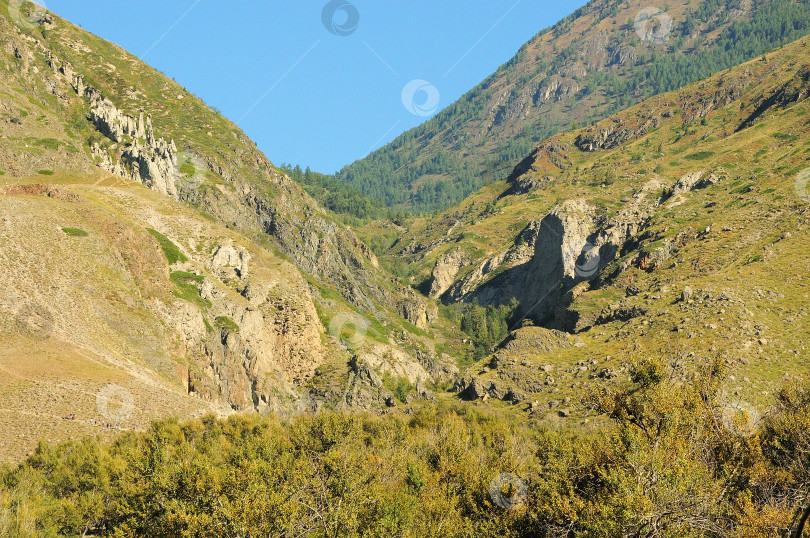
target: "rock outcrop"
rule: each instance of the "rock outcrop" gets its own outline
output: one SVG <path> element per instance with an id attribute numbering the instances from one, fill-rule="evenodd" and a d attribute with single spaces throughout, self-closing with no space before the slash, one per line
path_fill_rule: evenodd
<path id="1" fill-rule="evenodd" d="M 455 278 L 460 270 L 471 262 L 469 256 L 460 249 L 453 249 L 441 255 L 437 261 L 432 271 L 430 287 L 428 295 L 433 298 L 437 298 L 444 294 L 454 282 Z"/>
<path id="2" fill-rule="evenodd" d="M 222 277 L 227 278 L 235 276 L 236 278 L 243 279 L 248 276 L 248 267 L 251 256 L 248 252 L 241 248 L 236 248 L 229 244 L 225 245 L 219 245 L 215 248 L 211 262 L 211 269 Z"/>
<path id="3" fill-rule="evenodd" d="M 578 135 L 575 140 L 575 144 L 581 151 L 591 152 L 599 150 L 608 150 L 619 146 L 630 140 L 636 139 L 642 136 L 652 129 L 657 128 L 659 124 L 659 119 L 655 117 L 644 120 L 640 125 L 632 125 L 615 121 L 606 127 L 598 128 L 590 128 Z"/>
<path id="4" fill-rule="evenodd" d="M 528 241 L 534 247 L 530 258 L 501 273 L 493 279 L 485 281 L 485 277 L 507 259 L 508 251 L 486 260 L 471 273 L 452 287 L 450 294 L 454 300 L 468 300 L 476 297 L 481 304 L 501 304 L 515 298 L 520 301 L 523 315 L 541 319 L 548 314 L 564 293 L 576 282 L 583 279 L 578 273 L 577 266 L 581 259 L 593 227 L 593 210 L 581 201 L 570 201 L 556 208 L 540 221 L 529 225 Z"/>
<path id="5" fill-rule="evenodd" d="M 675 193 L 679 195 L 714 184 L 721 180 L 723 171 L 712 173 L 696 172 L 683 176 L 672 187 L 657 180 L 648 181 L 609 219 L 598 219 L 595 209 L 582 200 L 565 201 L 541 219 L 528 224 L 507 250 L 480 261 L 475 268 L 453 282 L 442 297 L 449 301 L 468 301 L 476 299 L 482 304 L 506 304 L 514 298 L 520 302 L 519 315 L 538 321 L 545 321 L 555 328 L 574 330 L 579 320 L 571 318 L 566 308 L 582 291 L 577 284 L 598 278 L 601 270 L 613 260 L 628 242 L 643 240 L 642 233 L 650 218 L 661 204 Z M 623 270 L 636 262 L 642 269 L 654 270 L 690 237 L 681 235 L 667 239 L 658 249 L 629 260 L 621 266 Z"/>
<path id="6" fill-rule="evenodd" d="M 538 103 L 554 101 L 558 101 L 572 96 L 579 92 L 581 88 L 579 84 L 576 80 L 555 74 L 541 84 L 534 96 L 534 102 Z M 582 76 L 584 76 L 584 68 L 582 68 Z"/>
<path id="7" fill-rule="evenodd" d="M 48 62 L 54 73 L 59 76 L 72 87 L 79 97 L 86 98 L 90 107 L 89 118 L 99 132 L 106 136 L 113 144 L 102 144 L 95 142 L 91 147 L 91 155 L 97 165 L 111 173 L 143 184 L 149 188 L 176 198 L 178 193 L 175 182 L 178 177 L 178 152 L 173 140 L 169 142 L 155 136 L 151 117 L 140 110 L 138 118 L 123 112 L 108 98 L 94 87 L 85 83 L 82 75 L 77 73 L 69 62 L 59 60 L 51 54 Z"/>
<path id="8" fill-rule="evenodd" d="M 141 183 L 149 188 L 173 197 L 177 196 L 176 185 L 178 160 L 176 147 L 173 141 L 167 143 L 164 139 L 155 137 L 150 116 L 145 119 L 142 111 L 137 120 L 132 116 L 124 114 L 108 99 L 102 96 L 95 90 L 82 89 L 80 76 L 78 78 L 77 91 L 86 91 L 91 99 L 90 118 L 98 129 L 116 144 L 106 149 L 96 142 L 91 149 L 93 156 L 101 167 L 112 173 Z"/>
<path id="9" fill-rule="evenodd" d="M 403 318 L 414 325 L 419 329 L 424 330 L 428 329 L 430 325 L 438 320 L 438 310 L 435 305 L 419 297 L 415 293 L 401 301 L 399 311 Z"/>
<path id="10" fill-rule="evenodd" d="M 322 327 L 305 281 L 293 272 L 282 276 L 263 263 L 248 263 L 253 257 L 248 250 L 229 241 L 215 246 L 213 255 L 190 259 L 182 264 L 184 274 L 195 276 L 185 281 L 196 286 L 200 299 L 210 305 L 203 309 L 193 303 L 179 300 L 158 309 L 160 318 L 165 320 L 177 355 L 188 361 L 186 389 L 195 396 L 241 411 L 250 410 L 262 413 L 288 413 L 302 407 L 300 390 L 312 377 L 324 358 L 324 351 L 321 341 Z M 172 230 L 164 228 L 165 236 L 174 236 Z"/>

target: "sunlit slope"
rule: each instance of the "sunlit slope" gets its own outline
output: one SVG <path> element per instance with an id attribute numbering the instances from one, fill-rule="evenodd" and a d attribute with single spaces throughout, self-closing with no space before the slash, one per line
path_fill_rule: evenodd
<path id="1" fill-rule="evenodd" d="M 392 248 L 387 258 L 423 290 L 451 306 L 476 301 L 482 305 L 517 305 L 508 321 L 516 331 L 488 361 L 494 369 L 483 375 L 489 397 L 560 402 L 581 395 L 583 389 L 625 378 L 628 364 L 650 354 L 682 366 L 685 378 L 698 365 L 719 356 L 732 370 L 727 393 L 766 403 L 779 378 L 805 375 L 810 288 L 806 270 L 808 236 L 810 145 L 807 122 L 810 91 L 810 48 L 801 40 L 679 91 L 658 96 L 587 129 L 561 134 L 540 145 L 517 167 L 508 182 L 496 182 L 435 219 L 425 221 Z M 468 331 L 474 342 L 486 342 L 485 334 L 474 326 Z"/>

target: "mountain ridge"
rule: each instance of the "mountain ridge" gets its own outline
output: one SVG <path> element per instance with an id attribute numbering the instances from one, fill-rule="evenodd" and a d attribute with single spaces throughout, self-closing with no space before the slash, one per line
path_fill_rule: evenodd
<path id="1" fill-rule="evenodd" d="M 795 39 L 810 31 L 810 11 L 804 2 L 783 1 L 741 2 L 734 0 L 695 1 L 668 7 L 666 12 L 641 2 L 593 0 L 570 16 L 535 36 L 508 62 L 468 93 L 420 126 L 405 132 L 392 142 L 340 170 L 334 177 L 357 191 L 396 210 L 419 214 L 447 208 L 484 185 L 507 176 L 513 164 L 528 154 L 532 146 L 555 133 L 599 120 L 647 97 L 691 83 Z M 669 30 L 656 39 L 654 25 L 659 20 L 669 21 Z"/>

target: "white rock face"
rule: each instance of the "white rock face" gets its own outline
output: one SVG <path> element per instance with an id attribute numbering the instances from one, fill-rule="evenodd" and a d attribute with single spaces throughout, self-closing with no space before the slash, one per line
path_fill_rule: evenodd
<path id="1" fill-rule="evenodd" d="M 236 275 L 239 279 L 247 277 L 250 258 L 250 254 L 243 249 L 239 249 L 235 248 L 231 245 L 218 245 L 213 255 L 211 262 L 212 270 L 225 277 Z"/>
<path id="2" fill-rule="evenodd" d="M 429 294 L 430 297 L 435 298 L 441 296 L 444 292 L 448 290 L 453 283 L 456 276 L 461 268 L 470 263 L 468 256 L 459 249 L 456 249 L 451 251 L 444 253 L 437 261 L 432 272 L 432 279 Z"/>
<path id="3" fill-rule="evenodd" d="M 673 187 L 673 194 L 685 193 L 695 189 L 702 178 L 704 173 L 703 171 L 697 171 L 695 172 L 687 173 L 677 181 Z"/>
<path id="4" fill-rule="evenodd" d="M 151 122 L 151 117 L 147 116 L 145 121 L 143 111 L 137 119 L 123 113 L 109 100 L 94 93 L 91 105 L 91 118 L 98 129 L 116 143 L 128 142 L 126 137 L 131 138 L 131 143 L 126 145 L 118 158 L 111 157 L 109 153 L 97 144 L 92 149 L 93 155 L 100 161 L 99 165 L 112 173 L 141 183 L 149 188 L 173 197 L 177 197 L 177 191 L 175 186 L 177 163 L 177 151 L 173 141 L 167 143 L 163 138 L 155 138 Z"/>
<path id="5" fill-rule="evenodd" d="M 90 118 L 98 130 L 116 144 L 121 146 L 107 149 L 96 143 L 91 149 L 91 153 L 98 166 L 114 174 L 143 184 L 149 188 L 173 197 L 177 197 L 176 181 L 178 164 L 177 151 L 174 141 L 167 142 L 162 138 L 156 138 L 153 128 L 151 117 L 140 112 L 138 118 L 124 113 L 109 99 L 101 94 L 99 90 L 85 83 L 82 76 L 75 73 L 72 66 L 66 62 L 60 62 L 51 56 L 50 63 L 55 72 L 70 83 L 80 97 L 88 97 L 90 102 Z"/>

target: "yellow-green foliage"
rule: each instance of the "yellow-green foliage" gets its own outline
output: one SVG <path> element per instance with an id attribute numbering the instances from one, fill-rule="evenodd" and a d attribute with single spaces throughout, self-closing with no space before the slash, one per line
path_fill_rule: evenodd
<path id="1" fill-rule="evenodd" d="M 188 259 L 173 242 L 164 235 L 154 229 L 148 228 L 146 229 L 159 243 L 170 265 L 172 265 L 178 262 L 183 263 L 189 260 Z"/>
<path id="2" fill-rule="evenodd" d="M 84 237 L 88 236 L 88 232 L 78 228 L 64 227 L 63 226 L 62 231 L 69 236 L 74 237 Z"/>
<path id="3" fill-rule="evenodd" d="M 228 331 L 235 332 L 239 330 L 238 324 L 231 318 L 227 316 L 217 316 L 215 319 L 215 325 L 219 328 L 224 329 Z"/>
<path id="4" fill-rule="evenodd" d="M 210 300 L 200 297 L 199 286 L 204 280 L 204 276 L 184 271 L 173 271 L 170 275 L 170 280 L 175 284 L 176 288 L 172 293 L 177 297 L 186 300 L 195 304 L 202 308 L 209 308 L 211 304 Z"/>
<path id="5" fill-rule="evenodd" d="M 612 420 L 612 426 L 592 437 L 558 430 L 529 431 L 468 407 L 440 405 L 424 407 L 413 414 L 378 416 L 332 412 L 300 416 L 287 423 L 257 416 L 235 416 L 223 421 L 213 417 L 182 423 L 172 420 L 156 421 L 148 432 L 125 434 L 110 444 L 87 439 L 54 445 L 41 443 L 34 454 L 16 468 L 7 468 L 0 477 L 0 534 L 199 536 L 735 536 L 779 535 L 790 526 L 810 478 L 810 386 L 788 386 L 780 392 L 775 409 L 748 438 L 723 425 L 716 394 L 723 372 L 711 364 L 689 386 L 676 384 L 668 367 L 655 361 L 641 361 L 632 368 L 633 383 L 592 393 L 585 404 Z M 504 472 L 515 478 L 509 487 L 493 487 L 493 480 Z M 499 505 L 497 490 L 518 503 L 509 510 Z"/>

